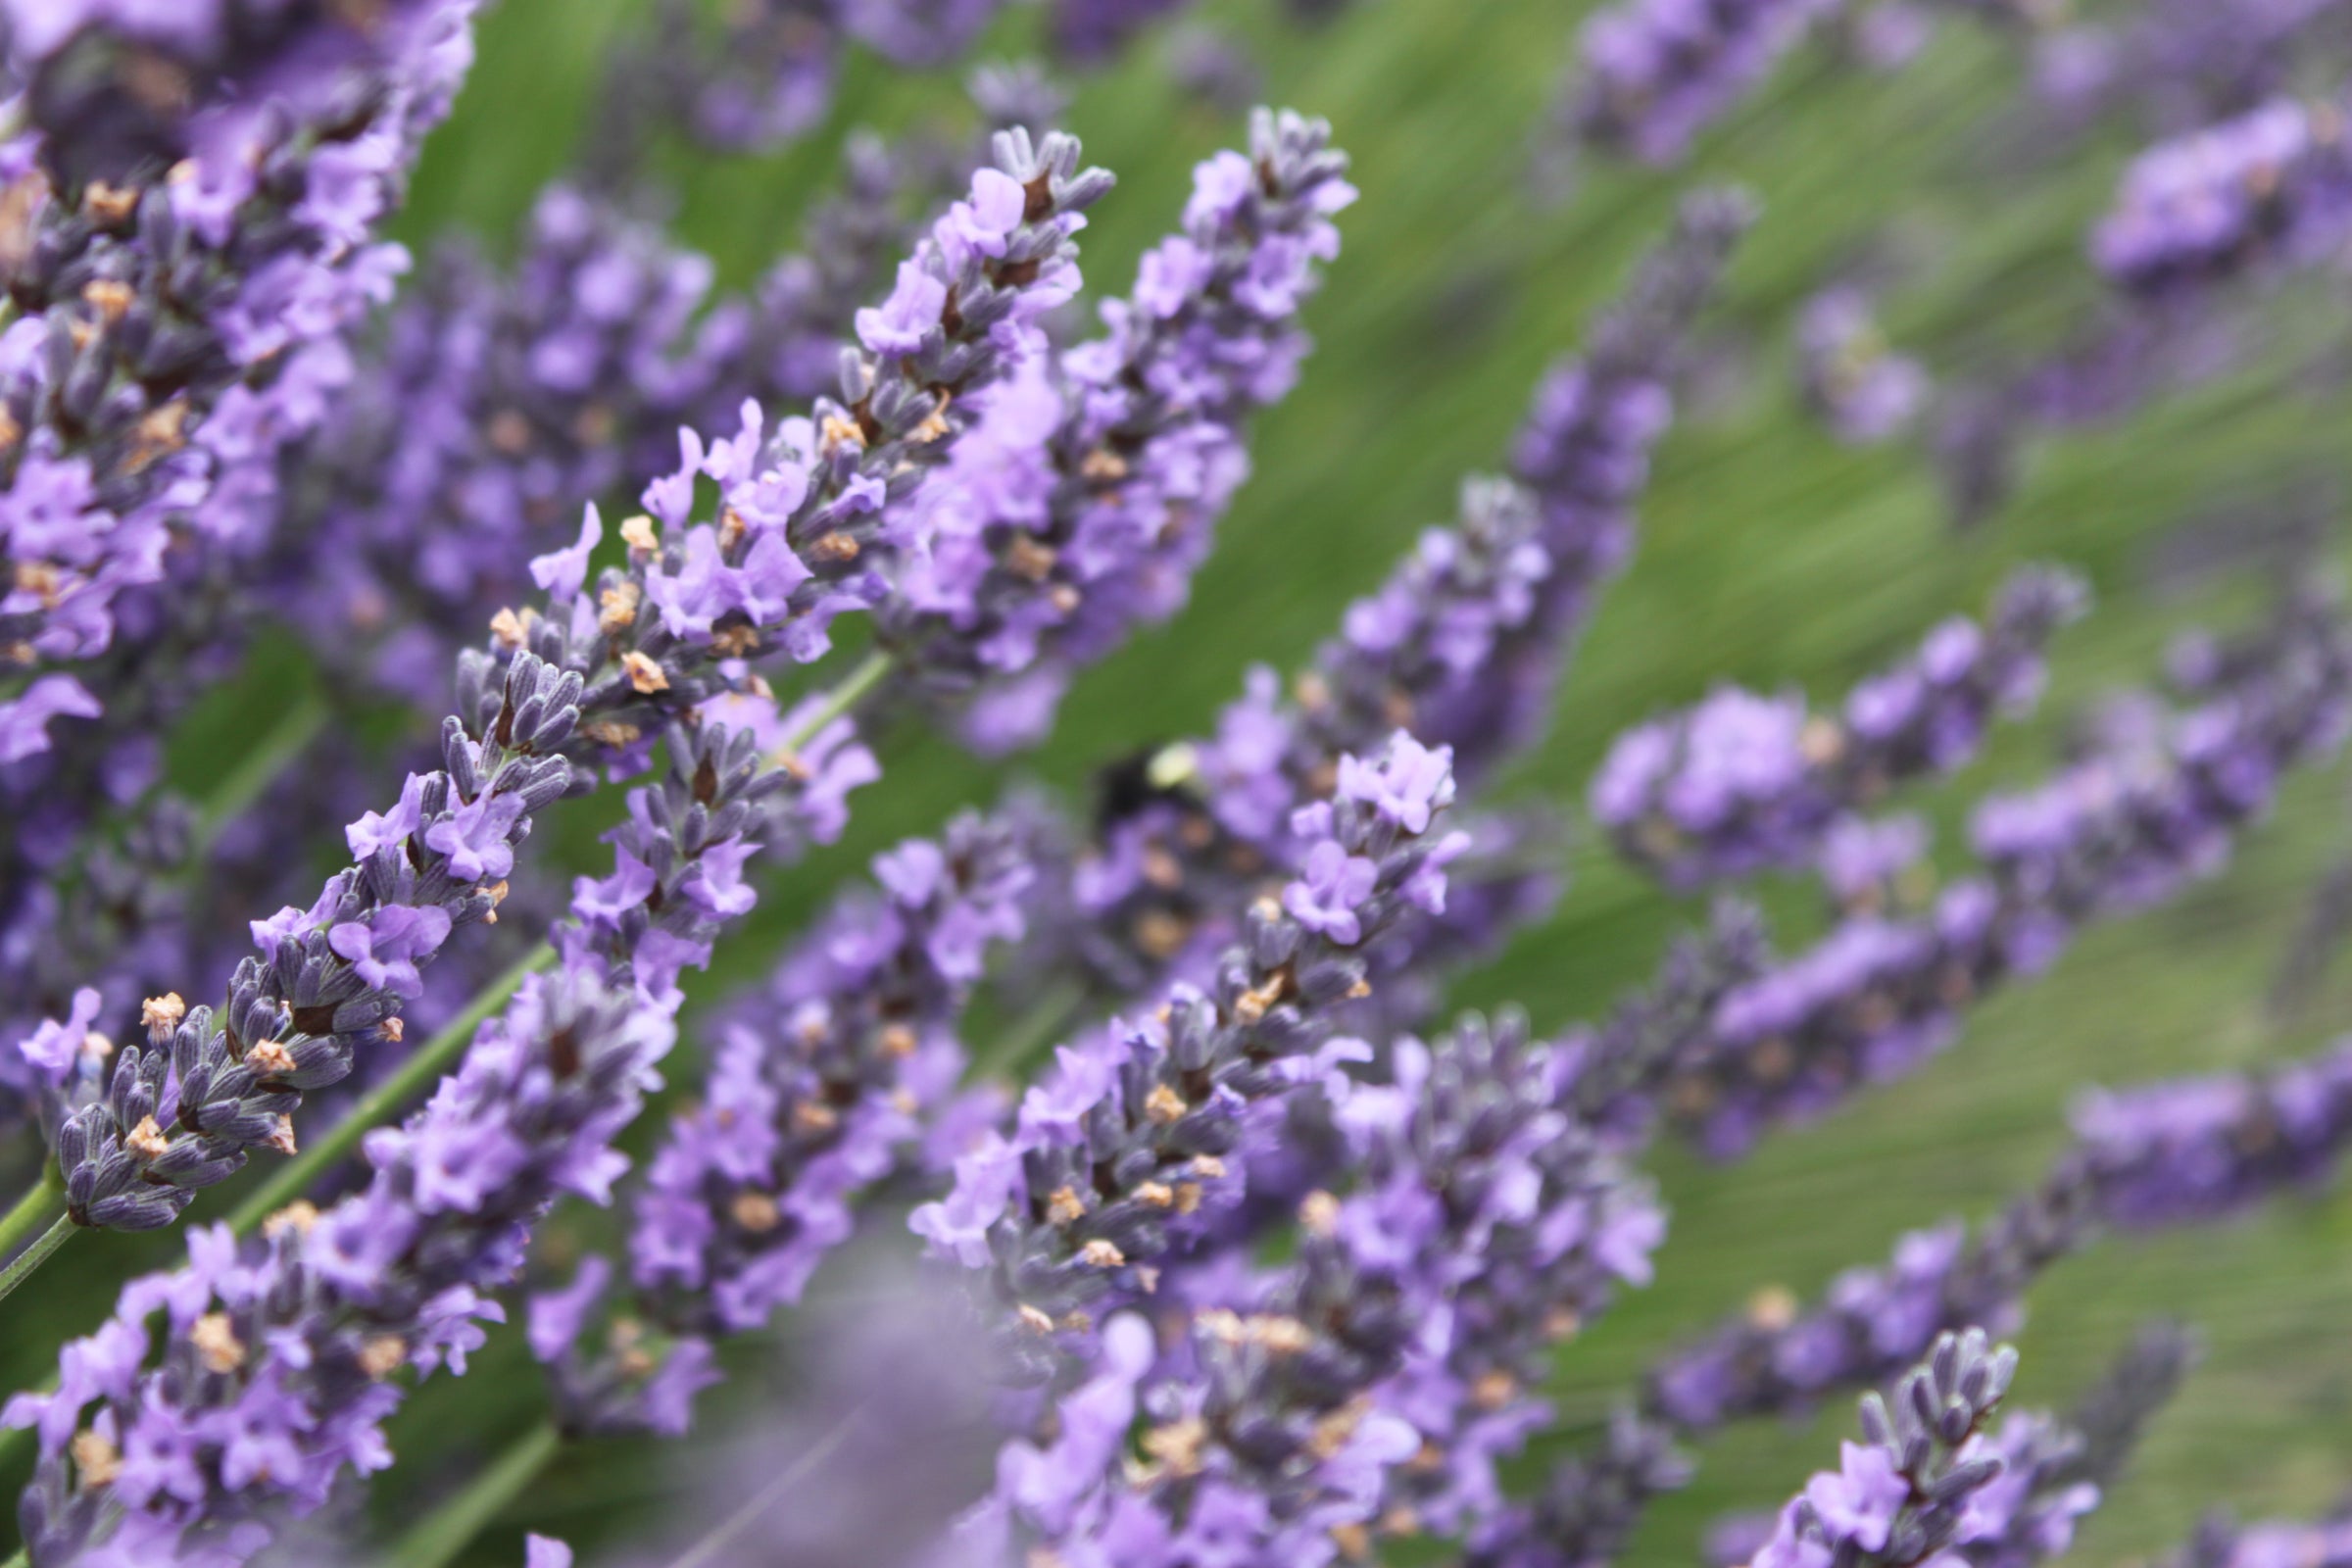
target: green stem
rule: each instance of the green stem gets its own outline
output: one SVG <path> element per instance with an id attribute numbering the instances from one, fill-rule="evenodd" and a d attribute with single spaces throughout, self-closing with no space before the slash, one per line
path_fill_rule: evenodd
<path id="1" fill-rule="evenodd" d="M 38 1238 L 0 1272 L 0 1299 L 4 1299 L 81 1228 L 67 1214 L 59 1213 L 55 1220 Z"/>
<path id="2" fill-rule="evenodd" d="M 464 1009 L 382 1082 L 367 1093 L 338 1123 L 288 1160 L 232 1213 L 230 1223 L 238 1235 L 250 1235 L 271 1214 L 308 1192 L 326 1169 L 351 1154 L 368 1131 L 383 1124 L 444 1072 L 469 1042 L 483 1021 L 510 999 L 527 977 L 553 961 L 554 950 L 543 942 L 495 981 L 476 994 Z"/>
<path id="3" fill-rule="evenodd" d="M 558 1451 L 561 1439 L 553 1423 L 543 1422 L 509 1447 L 506 1452 L 460 1491 L 399 1539 L 385 1559 L 385 1568 L 442 1568 L 457 1558 L 479 1532 L 502 1513 L 532 1483 Z"/>
<path id="4" fill-rule="evenodd" d="M 237 764 L 221 780 L 200 808 L 193 833 L 190 865 L 201 865 L 222 830 L 253 806 L 323 730 L 330 715 L 330 706 L 316 687 L 304 690 L 261 743 L 243 753 Z"/>
<path id="5" fill-rule="evenodd" d="M 803 724 L 784 739 L 786 750 L 797 750 L 806 745 L 826 725 L 849 711 L 873 691 L 892 668 L 893 659 L 887 652 L 876 650 L 868 653 L 845 679 L 833 688 Z"/>
<path id="6" fill-rule="evenodd" d="M 0 1221 L 0 1257 L 6 1257 L 52 1215 L 63 1193 L 63 1186 L 54 1159 L 44 1158 L 42 1177 Z"/>

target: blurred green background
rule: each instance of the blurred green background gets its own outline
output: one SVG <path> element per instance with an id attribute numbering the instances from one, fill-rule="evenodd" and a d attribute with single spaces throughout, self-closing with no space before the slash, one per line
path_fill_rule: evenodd
<path id="1" fill-rule="evenodd" d="M 2060 335 L 2099 301 L 2080 239 L 2132 144 L 2114 134 L 2034 162 L 2000 132 L 2022 76 L 2010 44 L 1957 24 L 1904 72 L 1873 76 L 1807 49 L 1673 173 L 1590 167 L 1563 205 L 1531 196 L 1526 154 L 1585 7 L 1553 0 L 1369 0 L 1309 30 L 1263 3 L 1201 7 L 1256 54 L 1272 100 L 1331 119 L 1363 193 L 1309 324 L 1318 343 L 1301 389 L 1258 426 L 1256 467 L 1183 615 L 1084 679 L 1053 743 L 1018 768 L 1080 791 L 1098 761 L 1203 725 L 1251 661 L 1296 664 L 1423 526 L 1448 517 L 1460 476 L 1496 466 L 1529 388 L 1699 178 L 1738 178 L 1765 202 L 1711 328 L 1744 373 L 1691 410 L 1663 447 L 1632 568 L 1608 595 L 1566 685 L 1555 730 L 1504 789 L 1573 804 L 1615 730 L 1720 678 L 1832 694 L 1950 612 L 1978 609 L 2008 566 L 2046 558 L 2086 571 L 2101 595 L 2095 616 L 2061 637 L 2043 720 L 2003 733 L 1986 760 L 1925 799 L 1949 852 L 1974 796 L 2045 767 L 2059 719 L 2082 699 L 2154 674 L 2172 631 L 2261 616 L 2268 586 L 2248 570 L 2167 587 L 2151 560 L 2184 517 L 2264 517 L 2296 496 L 2336 495 L 2352 460 L 2346 402 L 2314 363 L 2345 338 L 2341 279 L 2271 302 L 2294 329 L 2238 369 L 2108 428 L 2035 446 L 2015 499 L 1978 531 L 1954 534 L 1930 470 L 1915 451 L 1838 447 L 1798 407 L 1788 361 L 1792 310 L 1835 270 L 1889 236 L 1905 260 L 1886 324 L 1942 377 L 1978 372 Z M 1633 1296 L 1560 1357 L 1558 1389 L 1569 1428 L 1589 1427 L 1652 1353 L 1771 1283 L 1812 1293 L 1843 1264 L 1879 1258 L 1901 1229 L 1994 1208 L 2055 1152 L 2076 1086 L 2252 1062 L 2326 1040 L 2352 998 L 2352 963 L 2339 966 L 2297 1019 L 2268 1017 L 2263 999 L 2318 876 L 2352 845 L 2336 775 L 2301 777 L 2230 870 L 2156 912 L 2094 929 L 2048 977 L 1994 1000 L 1929 1070 L 1725 1171 L 1660 1156 L 1674 1222 L 1655 1288 Z M 2352 1483 L 2352 1206 L 2335 1196 L 2151 1243 L 2111 1242 L 2059 1269 L 2034 1294 L 2021 1391 L 2034 1400 L 2070 1396 L 2151 1311 L 2180 1313 L 2205 1331 L 2208 1355 L 2082 1543 L 2081 1560 L 2109 1561 L 2164 1547 L 2216 1502 L 2250 1516 L 2319 1507 Z M 597 114 L 604 62 L 635 20 L 631 0 L 503 0 L 483 22 L 479 63 L 453 122 L 434 138 L 401 231 L 414 244 L 460 224 L 510 250 L 516 220 Z M 858 58 L 824 131 L 777 158 L 717 162 L 662 152 L 682 194 L 674 227 L 740 287 L 796 239 L 799 213 L 827 186 L 847 128 L 902 124 L 956 91 L 953 76 L 904 76 Z M 1084 80 L 1068 123 L 1122 181 L 1085 237 L 1085 270 L 1098 292 L 1124 289 L 1139 251 L 1176 219 L 1195 159 L 1244 133 L 1238 122 L 1176 95 L 1157 34 L 1111 73 Z M 1580 834 L 1562 913 L 1458 988 L 1465 1003 L 1522 1002 L 1545 1028 L 1593 1014 L 1652 970 L 1670 935 L 1704 911 L 1654 892 Z M 823 892 L 878 847 L 996 793 L 997 776 L 920 733 L 886 747 L 887 781 L 859 796 L 851 839 L 778 882 L 706 992 L 759 972 Z M 375 1486 L 377 1519 L 394 1529 L 465 1478 L 537 1414 L 538 1389 L 512 1332 L 498 1336 L 471 1378 L 428 1387 L 395 1428 L 400 1465 Z M 465 1560 L 513 1564 L 526 1525 L 592 1544 L 625 1538 L 678 1481 L 674 1454 L 606 1443 L 568 1452 Z M 1727 1506 L 1768 1506 L 1828 1456 L 1853 1418 L 1841 1400 L 1809 1430 L 1742 1429 L 1707 1446 L 1697 1483 L 1649 1518 L 1631 1561 L 1692 1562 L 1703 1524 Z M 57 1265 L 56 1300 L 170 1250 L 79 1247 Z M 13 1379 L 36 1376 L 56 1337 L 27 1327 L 0 1351 Z M 1038 19 L 1018 7 L 983 55 L 1026 52 Z M 1808 939 L 1806 904 L 1782 888 L 1784 949 Z M 261 672 L 219 721 L 246 714 L 280 670 Z M 568 824 L 575 849 L 601 826 L 602 800 Z"/>

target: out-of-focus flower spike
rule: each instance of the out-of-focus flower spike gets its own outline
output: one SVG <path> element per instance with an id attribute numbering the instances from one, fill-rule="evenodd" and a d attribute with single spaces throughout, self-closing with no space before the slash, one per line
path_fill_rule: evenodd
<path id="1" fill-rule="evenodd" d="M 2112 281 L 2137 295 L 2178 303 L 2244 274 L 2316 261 L 2335 248 L 2352 228 L 2352 137 L 2347 134 L 2346 105 L 2340 98 L 2332 101 L 2275 100 L 2237 117 L 2152 147 L 2127 170 L 2113 209 L 2101 220 L 2090 242 L 2093 261 Z"/>
<path id="2" fill-rule="evenodd" d="M 1704 1430 L 1730 1420 L 1801 1410 L 1831 1394 L 1880 1384 L 1922 1350 L 1936 1333 L 1975 1322 L 2012 1332 L 2022 1323 L 2024 1295 L 2047 1268 L 2090 1244 L 2103 1230 L 2171 1227 L 2227 1218 L 2279 1194 L 2313 1186 L 2337 1169 L 2352 1135 L 2352 1046 L 2342 1046 L 2271 1071 L 2171 1081 L 2089 1098 L 2078 1112 L 2076 1139 L 2039 1186 L 2013 1201 L 1972 1238 L 1956 1223 L 1906 1235 L 1884 1265 L 1847 1270 L 1809 1307 L 1772 1291 L 1660 1365 L 1649 1377 L 1645 1409 L 1685 1431 Z M 2149 1368 L 2162 1359 L 2162 1347 L 2150 1342 Z"/>
<path id="3" fill-rule="evenodd" d="M 1858 286 L 1842 285 L 1822 291 L 1807 302 L 1798 319 L 1797 338 L 1800 383 L 1808 406 L 1838 440 L 1852 446 L 1878 445 L 1901 436 L 1919 419 L 1932 386 L 1920 361 L 1892 350 L 1878 324 L 1871 300 Z"/>
<path id="4" fill-rule="evenodd" d="M 1807 862 L 1819 854 L 1831 830 L 1901 781 L 1954 770 L 1975 757 L 1992 721 L 2029 710 L 2044 686 L 2044 648 L 2055 631 L 2081 613 L 2087 595 L 2078 579 L 2061 571 L 2031 567 L 2008 580 L 1984 623 L 1955 617 L 1935 628 L 1912 656 L 1857 684 L 1837 714 L 1811 712 L 1795 693 L 1771 699 L 1728 686 L 1693 707 L 1639 726 L 1618 738 L 1594 778 L 1590 797 L 1592 811 L 1627 856 L 1676 888 Z"/>
<path id="5" fill-rule="evenodd" d="M 1706 1029 L 1683 1039 L 1678 1061 L 1658 1067 L 1659 1107 L 1716 1157 L 1732 1157 L 1749 1149 L 1767 1125 L 1824 1113 L 1869 1085 L 1900 1077 L 1951 1040 L 1966 1006 L 1988 990 L 2046 969 L 2084 923 L 2156 904 L 2225 862 L 2239 831 L 2269 808 L 2288 769 L 2332 753 L 2343 737 L 2352 673 L 2352 644 L 2333 606 L 2317 602 L 2287 611 L 2236 654 L 2224 655 L 2198 706 L 2119 730 L 2034 791 L 1989 798 L 1976 810 L 1971 837 L 1984 873 L 1948 883 L 1924 915 L 1854 914 L 1815 947 L 1722 997 Z"/>
<path id="6" fill-rule="evenodd" d="M 14 309 L 0 348 L 0 651 L 37 679 L 0 706 L 0 755 L 16 760 L 47 749 L 49 726 L 62 716 L 90 720 L 107 697 L 74 675 L 115 643 L 120 602 L 214 560 L 251 554 L 273 522 L 278 451 L 319 421 L 352 371 L 344 336 L 388 292 L 406 254 L 373 234 L 398 198 L 424 132 L 441 119 L 470 58 L 471 0 L 395 0 L 363 25 L 330 6 L 231 4 L 136 13 L 15 0 L 0 13 L 24 128 L 0 153 L 13 233 L 0 270 Z M 172 594 L 133 616 L 145 641 L 174 624 Z"/>
<path id="7" fill-rule="evenodd" d="M 1564 90 L 1556 111 L 1559 134 L 1660 166 L 1679 162 L 1698 134 L 1740 103 L 1811 27 L 1836 14 L 1838 0 L 1623 0 L 1592 16 L 1583 26 L 1579 68 Z"/>

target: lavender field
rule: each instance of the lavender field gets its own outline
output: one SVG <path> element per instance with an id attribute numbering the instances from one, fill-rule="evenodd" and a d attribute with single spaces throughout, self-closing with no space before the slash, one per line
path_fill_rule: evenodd
<path id="1" fill-rule="evenodd" d="M 1625 0 L 1600 8 L 1507 0 L 805 0 L 0 2 L 11 100 L 0 156 L 0 1363 L 20 1560 L 47 1564 L 1231 1564 L 2277 1565 L 2352 1562 L 2352 1230 L 2336 1167 L 2352 1130 L 2352 818 L 2340 761 L 2352 708 L 2344 512 L 2352 487 L 2352 10 L 2328 0 Z"/>

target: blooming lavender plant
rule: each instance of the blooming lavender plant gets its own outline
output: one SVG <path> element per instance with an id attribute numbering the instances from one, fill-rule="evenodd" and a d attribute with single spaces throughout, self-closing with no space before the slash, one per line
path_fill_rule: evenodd
<path id="1" fill-rule="evenodd" d="M 578 880 L 568 920 L 556 931 L 557 973 L 529 979 L 504 1013 L 482 1026 L 459 1071 L 401 1128 L 368 1138 L 369 1185 L 325 1212 L 302 1201 L 271 1218 L 260 1246 L 242 1248 L 224 1226 L 195 1233 L 187 1269 L 132 1283 L 107 1329 L 68 1349 L 58 1390 L 11 1402 L 8 1423 L 38 1428 L 43 1459 L 25 1506 L 25 1534 L 35 1561 L 245 1561 L 269 1544 L 275 1518 L 320 1507 L 339 1474 L 383 1463 L 381 1424 L 403 1396 L 390 1377 L 405 1367 L 459 1373 L 502 1311 L 492 1295 L 518 1270 L 529 1226 L 564 1193 L 605 1201 L 625 1161 L 611 1145 L 638 1110 L 673 1039 L 681 970 L 708 962 L 715 930 L 754 903 L 740 876 L 764 819 L 760 802 L 807 787 L 783 769 L 763 768 L 750 733 L 676 730 L 667 777 L 632 793 L 611 878 Z M 671 1367 L 672 1398 L 690 1394 L 700 1366 L 683 1358 Z M 148 1321 L 165 1311 L 170 1336 L 154 1342 Z"/>
<path id="2" fill-rule="evenodd" d="M 248 553 L 270 526 L 276 451 L 318 422 L 351 372 L 344 335 L 388 290 L 404 253 L 373 238 L 425 131 L 442 117 L 470 58 L 470 0 L 403 0 L 364 27 L 322 5 L 204 7 L 176 21 L 26 3 L 9 7 L 9 74 L 22 87 L 23 123 L 5 154 L 11 191 L 6 282 L 17 309 L 5 339 L 6 556 L 12 580 L 0 606 L 0 641 L 15 663 L 43 673 L 0 706 L 0 758 L 15 761 L 46 749 L 52 719 L 96 717 L 101 702 L 70 670 L 113 643 L 122 596 L 163 582 L 172 548 Z"/>
<path id="3" fill-rule="evenodd" d="M 1843 920 L 1817 947 L 1722 996 L 1704 1029 L 1684 1038 L 1663 1073 L 1665 1110 L 1719 1157 L 1744 1152 L 1768 1122 L 1819 1114 L 1866 1085 L 1903 1075 L 1949 1041 L 1963 1005 L 1994 984 L 2045 969 L 2084 922 L 2160 901 L 2226 858 L 2238 826 L 2270 808 L 2286 768 L 2328 754 L 2341 741 L 2346 644 L 2332 610 L 2292 613 L 2249 646 L 2260 654 L 2197 708 L 2120 730 L 2038 790 L 1990 798 L 1979 807 L 1971 834 L 1984 873 L 1953 882 L 1917 917 L 1867 911 Z"/>
<path id="4" fill-rule="evenodd" d="M 1581 72 L 1559 103 L 1561 125 L 1583 139 L 1661 166 L 1681 159 L 1696 135 L 1736 106 L 1811 27 L 1836 10 L 1835 0 L 1630 0 L 1594 14 L 1585 24 L 1581 42 Z"/>
<path id="5" fill-rule="evenodd" d="M 2113 210 L 2102 220 L 2092 239 L 2092 258 L 2113 282 L 2137 292 L 2160 297 L 2189 295 L 2261 268 L 2306 263 L 2332 248 L 2352 222 L 2352 150 L 2347 150 L 2344 109 L 2339 104 L 2279 99 L 2149 149 L 2128 171 Z"/>
<path id="6" fill-rule="evenodd" d="M 966 713 L 966 735 L 983 750 L 1003 751 L 1040 738 L 1075 669 L 1103 656 L 1136 625 L 1164 619 L 1182 606 L 1189 578 L 1209 548 L 1215 521 L 1248 472 L 1246 419 L 1291 390 L 1307 346 L 1296 317 L 1340 244 L 1331 217 L 1355 199 L 1325 123 L 1262 111 L 1252 120 L 1249 152 L 1225 151 L 1199 167 L 1181 229 L 1145 256 L 1133 294 L 1102 306 L 1103 334 L 1043 361 L 1000 394 L 977 430 L 919 499 L 897 586 L 901 613 L 886 618 L 881 634 L 915 687 L 955 693 L 986 676 L 993 685 Z"/>
<path id="7" fill-rule="evenodd" d="M 874 93 L 799 254 L 762 269 L 710 226 L 717 187 L 673 191 L 693 140 L 762 152 L 811 131 L 845 84 L 961 53 L 996 0 L 679 0 L 604 66 L 595 131 L 526 222 L 475 210 L 509 164 L 461 159 L 465 211 L 521 238 L 512 263 L 445 242 L 397 294 L 381 232 L 469 51 L 470 0 L 0 0 L 0 1159 L 47 1173 L 0 1222 L 11 1348 L 74 1312 L 77 1270 L 21 1286 L 77 1229 L 148 1229 L 263 1151 L 291 1155 L 224 1224 L 189 1233 L 187 1266 L 133 1282 L 0 1432 L 34 1452 L 19 1517 L 28 1563 L 447 1562 L 592 1439 L 683 1439 L 698 1537 L 677 1560 L 1202 1568 L 1422 1559 L 1590 1568 L 1632 1556 L 1651 1500 L 1685 1483 L 1715 1429 L 1875 1389 L 1863 1440 L 1776 1515 L 1734 1520 L 1723 1559 L 1757 1568 L 2023 1568 L 2066 1549 L 2183 1374 L 2188 1339 L 2152 1330 L 2065 1417 L 2003 1415 L 2010 1334 L 2041 1274 L 2113 1230 L 2169 1228 L 2321 1186 L 2352 1134 L 2352 1055 L 2334 1049 L 2082 1100 L 2041 1183 L 1975 1227 L 1928 1228 L 1811 1301 L 1773 1289 L 1582 1414 L 1554 1378 L 1586 1327 L 1676 1260 L 1650 1165 L 1661 1127 L 1743 1152 L 1911 1068 L 2094 921 L 2177 896 L 2345 732 L 2352 655 L 2339 609 L 2305 571 L 2253 634 L 2181 643 L 2163 695 L 2077 714 L 2037 787 L 1936 796 L 2039 690 L 2046 645 L 2082 592 L 2063 573 L 2017 576 L 1822 714 L 1733 691 L 1625 733 L 1592 800 L 1604 834 L 1669 894 L 1764 871 L 1806 873 L 1826 937 L 1785 958 L 1765 939 L 1808 888 L 1718 897 L 1651 977 L 1590 1024 L 1456 1011 L 1455 973 L 1548 908 L 1569 840 L 1532 745 L 1606 581 L 1622 569 L 1701 313 L 1757 208 L 1700 190 L 1579 351 L 1542 378 L 1495 475 L 1419 540 L 1290 677 L 1256 666 L 1189 741 L 1127 736 L 1089 812 L 1025 780 L 873 858 L 828 901 L 816 878 L 886 741 L 921 772 L 929 718 L 990 756 L 1041 744 L 1079 680 L 1140 629 L 1174 619 L 1305 366 L 1309 315 L 1362 387 L 1347 439 L 1391 438 L 1398 466 L 1446 431 L 1366 420 L 1394 389 L 1418 407 L 1503 318 L 1504 281 L 1621 252 L 1475 211 L 1499 161 L 1449 169 L 1439 220 L 1382 211 L 1348 236 L 1376 265 L 1321 292 L 1357 191 L 1323 121 L 1266 110 L 1200 167 L 1133 288 L 1080 310 L 1085 210 L 1109 187 L 1052 130 L 1066 105 L 1028 68 L 970 84 L 987 152 Z M 2278 98 L 2330 75 L 2328 0 L 2129 24 L 2146 93 L 2243 117 L 2148 156 L 2093 244 L 2109 284 L 2096 327 L 2024 372 L 1937 397 L 1989 497 L 2023 429 L 2113 418 L 2216 371 L 2272 376 L 2265 291 L 2227 285 L 2333 257 L 2332 101 Z M 1664 212 L 1652 170 L 1685 158 L 1817 24 L 1835 24 L 1838 68 L 1931 57 L 1910 5 L 1636 0 L 1593 18 L 1569 133 L 1630 157 L 1591 172 L 1608 207 Z M 1740 325 L 1759 340 L 1794 328 L 1811 412 L 1852 441 L 1907 425 L 1928 396 L 1865 302 L 1813 274 L 1850 249 L 1799 179 L 1787 235 L 1758 248 Z M 457 1484 L 387 1554 L 364 1495 L 394 1453 L 431 1455 L 391 1424 L 413 1382 L 466 1371 L 507 1395 L 509 1312 L 550 1386 L 551 1417 Z M 810 1307 L 879 1324 L 898 1304 L 860 1293 L 913 1264 L 925 1346 L 833 1358 L 800 1408 L 706 1396 Z M 1664 573 L 1731 515 L 1691 492 L 1743 464 L 1788 401 L 1716 370 L 1689 401 L 1691 443 L 1656 512 Z M 669 1099 L 657 1074 L 725 929 L 767 906 L 819 912 L 697 1023 L 706 1052 Z M 1186 116 L 1284 68 L 1283 18 L 1170 67 Z M 1055 0 L 1027 30 L 1097 64 L 1165 11 L 1164 0 Z M 1987 137 L 1936 179 L 2042 213 L 2046 165 Z M 2235 1566 L 2335 1550 L 2333 1527 L 2212 1528 L 2180 1559 Z M 1654 889 L 1616 877 L 1609 938 L 1555 956 L 1570 991 L 1672 914 Z M 1789 493 L 1855 516 L 1870 470 L 1795 442 Z M 1658 683 L 1612 658 L 1579 698 L 1582 736 Z M 566 902 L 532 884 L 548 840 L 609 828 Z M 1359 74 L 1370 13 L 1313 42 L 1324 89 Z M 1697 690 L 1662 589 L 1640 598 L 1658 668 Z M 1506 42 L 1485 18 L 1412 34 L 1416 62 Z M 2021 292 L 1990 225 L 1940 249 Z M 1328 440 L 1329 472 L 1367 494 L 1400 469 Z M 1364 358 L 1325 325 L 1370 308 L 1400 327 Z M 1414 265 L 1449 278 L 1426 323 L 1396 313 Z M 1365 168 L 1429 137 L 1410 91 Z M 1998 75 L 2030 50 L 1926 65 L 1917 80 Z M 1961 3 L 2005 33 L 2052 20 L 2011 0 Z M 731 191 L 833 161 L 739 164 Z M 1969 805 L 1964 865 L 1926 825 Z M 1938 292 L 1922 344 L 1981 303 Z M 531 1536 L 529 1568 L 568 1568 L 570 1548 Z M 1081 111 L 1129 113 L 1124 71 Z M 1260 525 L 1287 526 L 1302 491 L 1278 490 Z"/>
<path id="8" fill-rule="evenodd" d="M 1677 887 L 1807 861 L 1821 853 L 1833 829 L 1905 779 L 1952 770 L 1974 758 L 1992 719 L 2027 711 L 2040 694 L 2048 637 L 2081 612 L 2085 593 L 2079 581 L 2061 572 L 2028 569 L 2004 585 L 1984 624 L 1957 617 L 1938 625 L 1912 657 L 1858 683 L 1836 717 L 1808 712 L 1800 696 L 1767 698 L 1727 686 L 1696 706 L 1627 732 L 1615 742 L 1591 787 L 1591 808 L 1625 853 Z"/>

